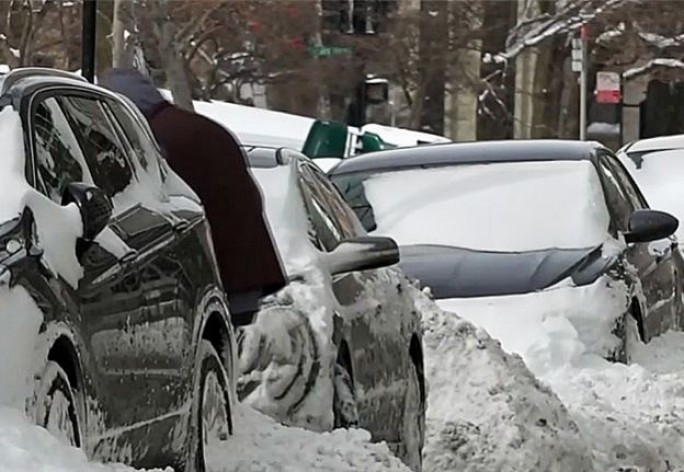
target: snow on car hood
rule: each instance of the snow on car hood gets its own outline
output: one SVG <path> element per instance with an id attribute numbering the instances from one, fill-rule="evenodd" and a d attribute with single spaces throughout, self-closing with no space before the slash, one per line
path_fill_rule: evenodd
<path id="1" fill-rule="evenodd" d="M 603 276 L 590 285 L 577 287 L 569 280 L 543 291 L 519 295 L 507 296 L 437 300 L 438 305 L 485 329 L 489 334 L 500 341 L 507 352 L 519 354 L 534 373 L 540 375 L 566 365 L 576 365 L 590 357 L 602 357 L 612 354 L 620 345 L 620 341 L 613 331 L 619 318 L 627 312 L 629 305 L 628 291 L 625 285 Z"/>

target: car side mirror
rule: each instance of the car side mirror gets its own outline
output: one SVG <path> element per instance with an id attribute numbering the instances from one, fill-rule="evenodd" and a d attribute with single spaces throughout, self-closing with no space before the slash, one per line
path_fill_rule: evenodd
<path id="1" fill-rule="evenodd" d="M 364 236 L 344 241 L 337 246 L 333 251 L 324 255 L 325 261 L 332 275 L 337 275 L 357 271 L 373 269 L 390 266 L 396 264 L 400 261 L 400 256 L 399 249 L 395 241 L 391 238 L 383 237 Z"/>
<path id="2" fill-rule="evenodd" d="M 629 230 L 625 235 L 625 239 L 627 243 L 649 242 L 664 239 L 674 234 L 679 225 L 678 219 L 667 213 L 654 210 L 646 209 L 644 210 L 636 210 L 631 216 L 629 222 Z"/>
<path id="3" fill-rule="evenodd" d="M 108 224 L 111 218 L 113 211 L 113 206 L 111 201 L 104 191 L 97 187 L 89 184 L 79 182 L 68 184 L 63 194 L 62 204 L 67 205 L 71 203 L 75 203 L 79 209 L 83 226 L 83 232 L 82 239 L 89 242 L 94 240 L 105 228 Z"/>

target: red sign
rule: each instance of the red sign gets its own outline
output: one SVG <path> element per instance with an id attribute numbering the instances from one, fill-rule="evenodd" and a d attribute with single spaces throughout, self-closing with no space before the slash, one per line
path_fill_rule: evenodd
<path id="1" fill-rule="evenodd" d="M 598 103 L 611 104 L 617 104 L 621 102 L 621 94 L 619 90 L 598 90 L 596 93 L 596 100 Z"/>

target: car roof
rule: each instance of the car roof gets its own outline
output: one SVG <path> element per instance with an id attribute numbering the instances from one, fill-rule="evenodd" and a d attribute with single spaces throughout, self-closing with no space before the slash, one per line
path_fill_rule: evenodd
<path id="1" fill-rule="evenodd" d="M 663 150 L 684 149 L 684 134 L 674 135 L 649 138 L 636 141 L 629 146 L 623 149 L 622 152 L 628 153 L 637 152 Z"/>
<path id="2" fill-rule="evenodd" d="M 499 163 L 508 162 L 583 160 L 593 160 L 596 149 L 603 148 L 598 142 L 546 139 L 548 140 L 509 140 L 435 144 L 385 150 L 352 157 L 343 160 L 329 172 L 331 175 L 370 171 L 383 171 L 396 169 L 457 164 Z"/>

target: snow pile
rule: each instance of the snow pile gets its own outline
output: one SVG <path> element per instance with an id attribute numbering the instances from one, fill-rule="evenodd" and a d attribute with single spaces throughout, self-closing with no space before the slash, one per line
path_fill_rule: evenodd
<path id="1" fill-rule="evenodd" d="M 588 446 L 560 400 L 547 388 L 538 382 L 518 357 L 505 353 L 497 342 L 484 332 L 453 314 L 445 312 L 426 297 L 420 297 L 419 308 L 423 314 L 426 377 L 428 385 L 427 431 L 424 452 L 424 470 L 429 472 L 452 471 L 491 471 L 495 470 L 518 471 L 594 471 Z"/>
<path id="2" fill-rule="evenodd" d="M 241 405 L 236 411 L 236 436 L 231 439 L 228 463 L 225 472 L 292 472 L 315 471 L 342 472 L 409 472 L 408 468 L 389 451 L 386 444 L 370 443 L 370 433 L 359 429 L 344 430 L 340 429 L 326 433 L 316 433 L 298 428 L 290 428 L 282 426 L 270 419 Z"/>
<path id="3" fill-rule="evenodd" d="M 606 238 L 610 216 L 605 205 L 598 176 L 592 164 L 587 161 L 560 162 L 531 162 L 452 166 L 445 168 L 410 170 L 380 174 L 364 181 L 366 196 L 373 208 L 377 225 L 374 234 L 392 236 L 400 245 L 419 244 L 437 244 L 493 251 L 524 251 L 551 248 L 580 248 L 600 245 Z"/>
<path id="4" fill-rule="evenodd" d="M 576 364 L 588 356 L 602 357 L 612 355 L 622 347 L 621 340 L 613 333 L 619 318 L 627 311 L 629 304 L 626 286 L 602 276 L 591 285 L 575 287 L 569 281 L 539 292 L 508 296 L 438 300 L 439 307 L 458 314 L 469 321 L 483 328 L 492 336 L 500 341 L 507 352 L 519 354 L 534 373 L 540 375 L 568 364 Z"/>
<path id="5" fill-rule="evenodd" d="M 626 156 L 621 155 L 620 160 L 638 184 L 649 204 L 653 209 L 669 212 L 684 222 L 684 189 L 681 184 L 681 179 L 684 174 L 684 148 L 649 152 L 642 156 L 641 166 L 637 167 L 636 163 Z M 684 223 L 681 222 L 676 234 L 680 241 L 684 240 Z"/>
<path id="6" fill-rule="evenodd" d="M 645 345 L 640 345 L 632 351 L 633 365 L 612 364 L 600 359 L 580 367 L 566 366 L 541 377 L 560 397 L 571 412 L 583 435 L 592 446 L 595 464 L 602 471 L 615 470 L 619 467 L 634 467 L 626 470 L 657 472 L 684 470 L 683 426 L 684 417 L 684 332 L 669 332 Z"/>
<path id="7" fill-rule="evenodd" d="M 83 451 L 65 445 L 43 428 L 28 424 L 21 413 L 15 410 L 7 408 L 0 408 L 0 462 L 0 472 L 135 472 L 132 468 L 119 464 L 99 464 L 88 461 Z M 164 472 L 172 472 L 170 468 Z"/>

